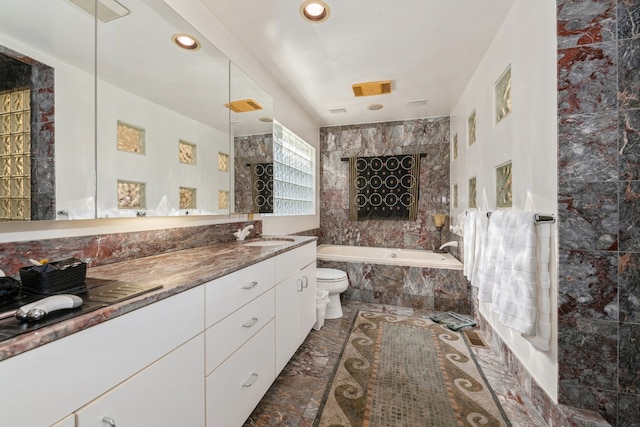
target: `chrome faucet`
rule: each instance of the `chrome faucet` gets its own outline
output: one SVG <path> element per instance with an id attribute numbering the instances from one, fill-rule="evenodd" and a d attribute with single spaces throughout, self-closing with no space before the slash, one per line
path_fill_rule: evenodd
<path id="1" fill-rule="evenodd" d="M 242 229 L 238 229 L 238 231 L 233 233 L 233 234 L 239 242 L 243 240 L 250 234 L 250 230 L 254 228 L 254 224 L 249 224 L 251 225 L 248 225 Z"/>
<path id="2" fill-rule="evenodd" d="M 458 241 L 450 241 L 441 245 L 438 250 L 442 252 L 445 247 L 458 247 Z"/>

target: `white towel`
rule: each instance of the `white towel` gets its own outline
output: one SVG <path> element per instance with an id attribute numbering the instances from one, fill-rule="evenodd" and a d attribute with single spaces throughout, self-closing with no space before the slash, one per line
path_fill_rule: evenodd
<path id="1" fill-rule="evenodd" d="M 471 282 L 472 286 L 478 287 L 478 273 L 481 259 L 485 252 L 486 236 L 488 230 L 489 222 L 486 211 L 478 211 L 476 218 L 475 229 L 474 258 L 473 268 L 471 274 Z"/>
<path id="2" fill-rule="evenodd" d="M 551 312 L 550 291 L 551 283 L 549 270 L 551 233 L 551 224 L 547 223 L 540 223 L 535 227 L 537 240 L 537 276 L 538 298 L 538 319 L 536 327 L 535 335 L 522 334 L 522 336 L 531 342 L 533 346 L 543 351 L 549 351 L 550 347 L 551 329 Z"/>
<path id="3" fill-rule="evenodd" d="M 476 221 L 477 211 L 468 211 L 466 216 L 464 225 L 463 244 L 464 252 L 463 257 L 463 275 L 471 282 L 474 265 L 476 234 Z"/>
<path id="4" fill-rule="evenodd" d="M 492 213 L 490 221 L 476 260 L 478 264 L 477 271 L 477 277 L 473 276 L 478 288 L 478 300 L 484 302 L 491 302 L 493 297 L 493 290 L 496 279 L 496 271 L 498 252 L 502 243 L 502 217 L 504 212 L 500 211 L 496 211 Z"/>
<path id="5" fill-rule="evenodd" d="M 501 242 L 496 261 L 496 282 L 493 288 L 492 310 L 498 314 L 498 321 L 508 327 L 519 332 L 531 335 L 536 333 L 538 305 L 537 300 L 537 278 L 536 238 L 534 214 L 527 212 L 506 212 L 497 218 L 496 222 L 500 221 L 501 235 Z M 489 222 L 494 222 L 494 213 Z"/>

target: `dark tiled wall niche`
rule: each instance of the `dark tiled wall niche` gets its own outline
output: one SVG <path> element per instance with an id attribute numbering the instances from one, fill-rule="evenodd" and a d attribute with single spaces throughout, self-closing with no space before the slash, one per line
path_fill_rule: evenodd
<path id="1" fill-rule="evenodd" d="M 363 246 L 421 249 L 431 249 L 438 244 L 438 233 L 433 224 L 432 213 L 449 213 L 449 184 L 450 128 L 448 116 L 415 120 L 320 128 L 320 143 L 321 162 L 320 170 L 320 243 Z M 426 157 L 421 158 L 419 191 L 418 217 L 416 221 L 380 220 L 349 221 L 349 185 L 348 181 L 349 163 L 340 159 L 353 156 L 379 156 L 413 153 L 426 153 Z M 448 241 L 448 220 L 443 230 L 443 241 Z"/>
<path id="2" fill-rule="evenodd" d="M 252 201 L 252 193 L 251 189 L 252 185 L 251 168 L 246 164 L 273 162 L 273 134 L 260 134 L 262 135 L 239 136 L 234 138 L 234 189 L 235 211 L 244 213 L 253 212 L 257 212 Z"/>
<path id="3" fill-rule="evenodd" d="M 557 0 L 558 42 L 558 134 L 559 284 L 558 328 L 559 400 L 561 404 L 599 411 L 613 426 L 637 426 L 640 416 L 640 273 L 640 116 L 640 0 Z"/>

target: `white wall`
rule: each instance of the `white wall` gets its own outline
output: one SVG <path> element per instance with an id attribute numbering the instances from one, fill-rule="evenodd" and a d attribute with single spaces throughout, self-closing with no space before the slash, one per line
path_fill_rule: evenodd
<path id="1" fill-rule="evenodd" d="M 451 175 L 452 195 L 454 183 L 458 185 L 458 209 L 452 209 L 451 218 L 455 218 L 468 208 L 468 179 L 475 176 L 477 183 L 477 207 L 486 210 L 496 209 L 496 191 L 495 168 L 511 159 L 513 179 L 513 210 L 557 214 L 557 143 L 556 4 L 555 0 L 517 0 L 454 109 L 451 119 L 451 137 L 458 133 L 458 158 L 454 160 L 452 154 Z M 557 400 L 557 313 L 552 309 L 552 349 L 548 352 L 538 351 L 517 333 L 499 324 L 488 306 L 480 305 L 481 312 L 552 399 Z M 493 85 L 507 68 L 511 64 L 513 106 L 511 114 L 495 125 L 493 108 Z M 557 307 L 557 231 L 553 225 L 551 283 L 552 307 Z M 469 147 L 467 143 L 467 117 L 476 109 L 477 142 Z"/>

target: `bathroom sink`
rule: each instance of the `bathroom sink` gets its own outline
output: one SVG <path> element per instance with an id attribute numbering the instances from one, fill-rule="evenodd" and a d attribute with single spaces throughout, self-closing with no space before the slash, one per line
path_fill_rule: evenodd
<path id="1" fill-rule="evenodd" d="M 263 247 L 276 246 L 288 244 L 294 241 L 295 240 L 289 239 L 266 239 L 262 240 L 250 241 L 246 243 L 243 244 L 246 246 Z"/>

